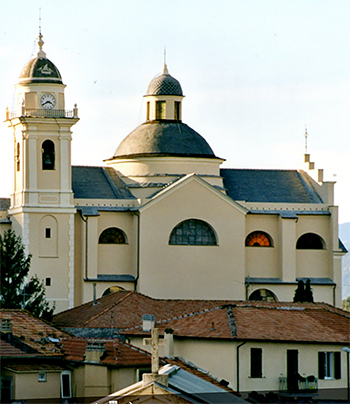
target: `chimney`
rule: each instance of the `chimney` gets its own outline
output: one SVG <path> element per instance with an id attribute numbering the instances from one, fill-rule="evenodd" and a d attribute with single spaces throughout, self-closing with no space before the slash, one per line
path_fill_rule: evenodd
<path id="1" fill-rule="evenodd" d="M 142 323 L 143 331 L 150 331 L 154 328 L 155 320 L 155 316 L 151 314 L 144 314 L 142 317 L 143 325 Z"/>
<path id="2" fill-rule="evenodd" d="M 166 328 L 164 331 L 164 337 L 165 341 L 164 354 L 166 357 L 174 357 L 174 341 L 173 336 L 174 330 L 170 328 Z"/>
<path id="3" fill-rule="evenodd" d="M 104 344 L 105 343 L 98 343 L 94 342 L 92 343 L 87 345 L 85 352 L 85 362 L 90 362 L 99 363 L 102 357 L 106 350 Z"/>

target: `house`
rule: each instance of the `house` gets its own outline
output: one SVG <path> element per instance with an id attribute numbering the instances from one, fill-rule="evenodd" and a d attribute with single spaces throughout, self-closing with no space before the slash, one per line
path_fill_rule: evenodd
<path id="1" fill-rule="evenodd" d="M 145 374 L 143 380 L 124 389 L 118 391 L 106 397 L 94 402 L 94 404 L 106 404 L 123 403 L 127 404 L 136 400 L 141 403 L 151 401 L 153 403 L 206 403 L 210 404 L 219 403 L 239 403 L 243 404 L 248 402 L 227 391 L 222 387 L 216 386 L 200 377 L 193 374 L 185 370 L 178 366 L 168 364 L 161 368 L 158 374 L 154 375 L 150 374 Z"/>
<path id="2" fill-rule="evenodd" d="M 86 402 L 97 399 L 138 381 L 143 373 L 150 369 L 151 360 L 150 354 L 119 339 L 103 338 L 77 338 L 37 318 L 23 310 L 14 310 L 4 309 L 0 311 L 1 330 L 0 350 L 1 360 L 1 402 L 24 401 L 28 403 L 55 403 L 64 400 L 71 402 Z"/>
<path id="3" fill-rule="evenodd" d="M 322 170 L 311 176 L 313 164 L 308 153 L 304 157 L 307 170 L 274 170 L 222 168 L 224 158 L 217 156 L 203 136 L 182 121 L 184 95 L 180 82 L 171 75 L 165 63 L 161 74 L 150 81 L 145 97 L 146 120 L 110 150 L 103 165 L 98 167 L 71 166 L 72 129 L 79 121 L 77 105 L 67 111 L 65 103 L 65 85 L 58 68 L 45 54 L 43 38 L 40 32 L 37 55 L 22 69 L 16 88 L 16 108 L 6 112 L 6 124 L 9 129 L 9 141 L 14 140 L 13 191 L 11 198 L 0 199 L 0 233 L 10 228 L 20 235 L 28 253 L 32 254 L 31 276 L 35 274 L 45 282 L 48 301 L 55 302 L 57 312 L 77 306 L 115 290 L 136 291 L 156 298 L 183 299 L 292 301 L 298 281 L 310 279 L 314 300 L 341 307 L 341 258 L 347 251 L 338 239 L 338 208 L 334 204 L 333 182 L 323 181 Z"/>
<path id="4" fill-rule="evenodd" d="M 312 390 L 322 397 L 346 396 L 347 380 L 347 357 L 342 348 L 350 345 L 350 313 L 325 303 L 303 303 L 258 301 L 188 300 L 156 299 L 133 292 L 116 292 L 97 300 L 95 305 L 88 303 L 68 311 L 60 313 L 54 317 L 54 324 L 78 336 L 103 335 L 111 331 L 109 319 L 113 318 L 114 333 L 139 348 L 148 349 L 143 344 L 144 337 L 149 337 L 152 327 L 158 327 L 161 336 L 165 336 L 172 346 L 160 347 L 160 356 L 181 357 L 208 371 L 216 378 L 227 380 L 231 388 L 240 393 L 247 393 L 253 391 L 267 392 L 271 391 L 286 395 L 293 391 L 297 394 L 301 390 Z"/>

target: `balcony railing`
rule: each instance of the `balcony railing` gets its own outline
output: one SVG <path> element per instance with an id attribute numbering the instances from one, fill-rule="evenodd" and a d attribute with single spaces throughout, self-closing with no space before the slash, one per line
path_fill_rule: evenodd
<path id="1" fill-rule="evenodd" d="M 279 377 L 279 391 L 282 392 L 298 393 L 299 392 L 308 393 L 310 394 L 317 393 L 318 389 L 318 380 L 315 376 L 311 375 L 306 377 L 299 375 L 298 376 L 297 384 L 291 383 L 296 386 L 298 387 L 296 388 L 290 388 L 288 385 L 288 381 L 287 377 Z"/>
<path id="2" fill-rule="evenodd" d="M 23 108 L 17 111 L 13 112 L 6 111 L 6 120 L 11 119 L 18 117 L 42 117 L 47 118 L 45 117 L 54 118 L 78 118 L 78 109 L 75 107 L 73 110 L 55 109 L 48 110 L 44 109 L 31 109 Z"/>

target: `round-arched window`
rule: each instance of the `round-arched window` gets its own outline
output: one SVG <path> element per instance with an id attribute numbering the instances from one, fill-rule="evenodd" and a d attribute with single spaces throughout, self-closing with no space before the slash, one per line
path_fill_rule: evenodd
<path id="1" fill-rule="evenodd" d="M 246 246 L 263 247 L 268 247 L 272 246 L 271 238 L 267 233 L 260 231 L 254 231 L 247 236 L 245 243 Z"/>
<path id="2" fill-rule="evenodd" d="M 250 295 L 248 300 L 253 301 L 277 301 L 277 299 L 273 292 L 269 291 L 271 290 L 263 289 L 259 289 L 257 290 L 256 290 Z"/>
<path id="3" fill-rule="evenodd" d="M 314 233 L 306 233 L 299 237 L 297 241 L 296 246 L 297 249 L 324 249 L 325 244 L 322 238 L 318 235 Z"/>
<path id="4" fill-rule="evenodd" d="M 102 232 L 99 238 L 99 243 L 102 244 L 126 244 L 126 235 L 121 229 L 113 227 L 107 229 Z"/>
<path id="5" fill-rule="evenodd" d="M 52 140 L 45 140 L 42 144 L 42 169 L 45 170 L 54 170 L 55 168 L 55 146 Z"/>
<path id="6" fill-rule="evenodd" d="M 217 240 L 214 231 L 211 226 L 207 223 L 201 220 L 193 219 L 188 219 L 178 224 L 172 231 L 170 235 L 169 242 L 170 245 L 217 245 Z"/>
<path id="7" fill-rule="evenodd" d="M 110 287 L 103 292 L 102 297 L 106 296 L 112 293 L 119 291 L 124 291 L 125 289 L 119 286 L 114 286 Z"/>

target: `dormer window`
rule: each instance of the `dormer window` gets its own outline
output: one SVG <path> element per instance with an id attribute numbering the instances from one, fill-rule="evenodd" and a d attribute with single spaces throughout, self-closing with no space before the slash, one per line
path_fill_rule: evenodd
<path id="1" fill-rule="evenodd" d="M 156 120 L 166 119 L 166 101 L 156 101 Z"/>

